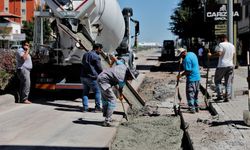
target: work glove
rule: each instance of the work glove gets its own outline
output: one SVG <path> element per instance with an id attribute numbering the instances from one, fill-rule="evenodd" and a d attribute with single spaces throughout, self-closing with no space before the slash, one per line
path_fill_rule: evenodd
<path id="1" fill-rule="evenodd" d="M 180 74 L 175 77 L 178 79 L 179 79 L 183 76 Z"/>
<path id="2" fill-rule="evenodd" d="M 124 98 L 123 94 L 120 94 L 119 99 L 121 102 Z"/>
<path id="3" fill-rule="evenodd" d="M 110 64 L 109 64 L 111 68 L 113 65 L 117 60 L 116 56 L 115 56 L 111 54 L 109 54 L 109 56 Z"/>

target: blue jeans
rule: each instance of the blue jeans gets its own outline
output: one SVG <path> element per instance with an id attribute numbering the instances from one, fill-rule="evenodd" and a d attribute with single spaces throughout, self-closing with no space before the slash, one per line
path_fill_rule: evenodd
<path id="1" fill-rule="evenodd" d="M 221 90 L 222 92 L 221 88 L 222 80 L 224 77 L 225 87 L 225 91 L 226 93 L 225 98 L 227 98 L 231 99 L 232 97 L 232 85 L 234 76 L 234 72 L 233 67 L 224 67 L 220 68 L 216 68 L 214 81 L 216 86 L 217 97 L 221 97 Z"/>
<path id="2" fill-rule="evenodd" d="M 81 77 L 81 81 L 83 85 L 83 94 L 82 101 L 83 107 L 86 111 L 88 108 L 88 96 L 91 88 L 95 95 L 95 108 L 101 108 L 100 104 L 101 98 L 101 94 L 100 89 L 97 83 L 97 80 L 94 80 L 90 78 Z"/>
<path id="3" fill-rule="evenodd" d="M 199 106 L 198 104 L 198 100 L 199 86 L 199 84 L 200 86 L 199 81 L 187 81 L 186 84 L 186 95 L 189 108 L 190 106 L 193 110 L 194 109 Z"/>

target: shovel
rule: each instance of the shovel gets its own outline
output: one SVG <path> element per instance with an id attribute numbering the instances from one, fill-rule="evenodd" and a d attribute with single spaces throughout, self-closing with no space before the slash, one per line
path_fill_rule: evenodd
<path id="1" fill-rule="evenodd" d="M 173 107 L 175 116 L 177 116 L 179 114 L 180 108 L 180 103 L 182 99 L 182 98 L 179 91 L 179 78 L 177 78 L 177 80 L 175 88 L 174 103 L 173 104 L 174 106 Z M 178 75 L 179 77 L 181 71 L 180 67 L 181 69 L 182 57 L 179 62 L 178 71 Z M 178 97 L 179 103 L 179 104 L 177 107 L 176 97 Z"/>
<path id="2" fill-rule="evenodd" d="M 127 98 L 123 95 L 122 96 L 123 98 L 122 99 L 118 98 L 120 101 L 122 105 L 123 111 L 124 112 L 123 116 L 128 122 L 128 116 L 126 111 L 125 108 L 123 101 L 124 100 L 126 100 L 128 102 Z M 118 88 L 116 87 L 115 88 L 118 92 Z M 121 94 L 120 92 L 119 94 Z"/>
<path id="3" fill-rule="evenodd" d="M 243 113 L 243 119 L 245 124 L 249 126 L 250 126 L 250 83 L 248 79 L 248 110 L 244 110 Z M 250 64 L 249 55 L 249 51 L 247 51 L 247 59 L 248 73 L 248 78 L 250 78 Z"/>
<path id="4" fill-rule="evenodd" d="M 207 56 L 207 68 L 206 79 L 206 83 L 205 87 L 206 85 L 205 90 L 205 94 L 204 101 L 207 109 L 209 106 L 208 94 L 207 87 L 208 89 L 208 84 L 209 70 L 209 56 Z M 208 53 L 210 53 L 210 51 L 208 48 Z"/>
<path id="5" fill-rule="evenodd" d="M 121 102 L 124 114 L 124 118 L 128 121 L 128 116 L 125 109 L 123 102 L 123 100 L 120 100 Z"/>

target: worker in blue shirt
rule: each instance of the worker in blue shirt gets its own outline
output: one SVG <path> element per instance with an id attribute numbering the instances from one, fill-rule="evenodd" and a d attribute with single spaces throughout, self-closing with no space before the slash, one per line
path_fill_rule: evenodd
<path id="1" fill-rule="evenodd" d="M 177 56 L 181 57 L 182 60 L 183 58 L 183 66 L 184 70 L 181 74 L 177 76 L 177 78 L 181 78 L 182 76 L 186 76 L 186 95 L 188 103 L 190 113 L 200 112 L 199 111 L 198 98 L 199 88 L 200 82 L 199 84 L 200 78 L 200 73 L 198 59 L 195 53 L 191 52 L 187 52 L 187 50 L 183 48 L 179 48 L 177 52 Z"/>

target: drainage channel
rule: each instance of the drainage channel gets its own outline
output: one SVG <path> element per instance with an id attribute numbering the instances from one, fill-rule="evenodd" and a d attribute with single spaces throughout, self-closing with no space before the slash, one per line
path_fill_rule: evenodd
<path id="1" fill-rule="evenodd" d="M 182 146 L 181 146 L 183 150 L 192 150 L 194 149 L 192 140 L 188 131 L 189 124 L 186 122 L 183 116 L 183 114 L 180 110 L 179 115 L 181 122 L 181 130 L 183 130 Z M 210 102 L 209 105 L 207 109 L 210 113 L 213 116 L 217 114 L 216 110 L 215 110 L 211 104 Z"/>
<path id="2" fill-rule="evenodd" d="M 192 140 L 190 136 L 190 133 L 188 131 L 189 125 L 185 120 L 183 116 L 183 112 L 181 111 L 179 111 L 178 114 L 180 116 L 181 124 L 181 130 L 183 130 L 182 148 L 184 150 L 194 150 L 194 148 Z M 210 115 L 214 116 L 218 114 L 215 108 L 213 106 L 211 101 L 210 103 L 211 96 L 209 95 L 207 90 L 201 85 L 200 86 L 200 90 L 203 95 L 206 96 L 208 103 L 207 101 L 207 105 L 206 109 L 210 114 Z"/>
<path id="3" fill-rule="evenodd" d="M 188 123 L 185 122 L 182 112 L 180 110 L 179 114 L 181 122 L 181 130 L 183 130 L 182 144 L 181 146 L 183 150 L 192 150 L 194 149 L 192 141 L 190 137 L 190 135 L 187 129 L 188 129 L 188 125 L 189 127 Z"/>
<path id="4" fill-rule="evenodd" d="M 116 136 L 113 141 L 110 142 L 112 143 L 108 149 L 113 149 L 111 145 L 116 142 L 117 147 L 113 148 L 117 150 L 126 148 L 128 149 L 130 148 L 125 146 L 135 145 L 132 149 L 138 149 L 138 143 L 142 142 L 140 140 L 146 138 L 143 144 L 146 143 L 149 138 L 152 138 L 151 134 L 152 135 L 158 132 L 158 135 L 165 137 L 162 139 L 169 139 L 166 141 L 164 140 L 158 140 L 159 144 L 155 146 L 153 149 L 159 148 L 157 146 L 163 143 L 169 147 L 173 146 L 171 142 L 168 143 L 171 139 L 174 141 L 179 141 L 178 146 L 169 149 L 177 149 L 189 150 L 193 150 L 194 146 L 192 140 L 188 131 L 188 124 L 183 116 L 182 112 L 179 112 L 179 115 L 172 117 L 162 115 L 158 117 L 149 117 L 144 119 L 139 117 L 133 120 L 132 119 L 128 122 L 123 123 L 118 127 L 123 129 L 122 130 L 118 129 Z M 145 108 L 145 104 L 141 97 L 137 98 L 137 90 L 136 93 L 132 87 L 126 87 L 129 92 L 126 96 L 129 99 L 128 102 L 131 102 L 130 97 L 132 95 L 134 100 L 132 102 L 134 106 L 138 106 L 137 109 L 143 106 L 143 110 Z M 145 93 L 150 93 L 152 86 L 160 86 L 165 82 L 160 79 L 157 83 L 160 83 L 160 85 L 156 85 L 153 78 L 148 78 L 146 82 L 141 85 L 143 91 L 148 91 Z M 174 137 L 177 138 L 173 140 L 169 134 L 173 134 L 169 126 L 173 125 L 174 124 L 176 132 L 180 133 L 179 137 Z M 212 115 L 216 114 L 210 102 L 207 109 Z M 164 126 L 164 132 L 159 132 L 154 130 L 154 128 L 160 128 Z M 169 86 L 171 81 L 167 81 L 163 89 L 170 88 L 165 86 L 167 85 Z M 144 96 L 146 102 L 147 100 L 151 98 L 151 95 L 147 95 L 147 97 Z M 125 136 L 131 132 L 135 134 L 129 135 L 130 140 Z M 143 84 L 151 88 L 145 89 L 143 88 Z M 163 121 L 158 122 L 160 118 L 164 118 Z M 149 150 L 150 145 L 149 143 L 148 147 L 143 147 Z M 132 144 L 128 142 L 130 141 L 137 142 Z M 149 137 L 147 137 L 148 135 L 143 134 L 144 132 L 149 134 Z M 153 121 L 147 122 L 151 118 Z M 159 122 L 162 126 L 157 126 Z M 116 141 L 116 137 L 118 137 L 119 141 Z M 150 124 L 154 122 L 154 126 Z M 120 145 L 125 145 L 122 147 L 118 146 Z M 139 93 L 140 94 L 146 94 L 144 93 Z M 155 123 L 156 121 L 157 119 L 157 123 Z M 164 120 L 168 120 L 167 122 Z"/>

